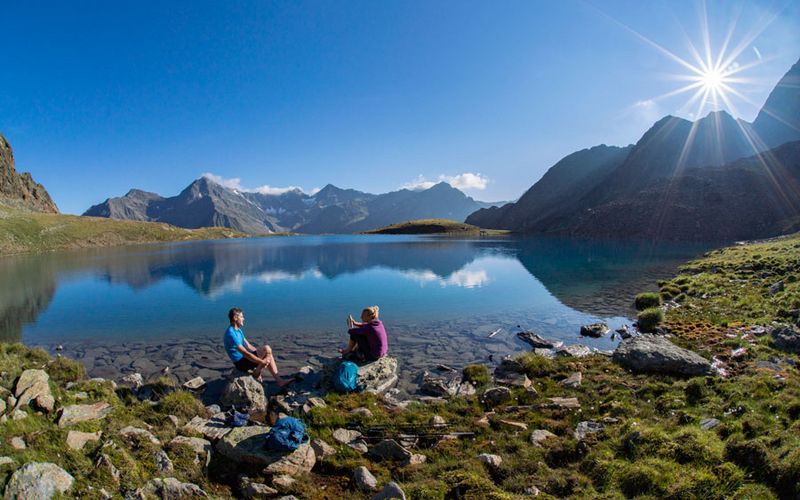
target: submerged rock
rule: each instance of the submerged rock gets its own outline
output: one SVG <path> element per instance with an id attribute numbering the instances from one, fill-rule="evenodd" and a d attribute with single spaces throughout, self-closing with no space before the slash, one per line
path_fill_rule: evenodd
<path id="1" fill-rule="evenodd" d="M 581 326 L 580 331 L 580 336 L 586 336 L 595 338 L 599 338 L 603 336 L 609 332 L 609 328 L 607 324 L 600 322 L 602 323 L 595 323 Z"/>
<path id="2" fill-rule="evenodd" d="M 664 337 L 647 334 L 643 334 L 622 341 L 613 354 L 613 361 L 627 368 L 637 372 L 662 373 L 690 376 L 705 375 L 711 373 L 711 363 L 694 352 L 676 346 Z"/>
<path id="3" fill-rule="evenodd" d="M 71 488 L 74 478 L 59 466 L 50 463 L 29 462 L 13 473 L 5 489 L 5 499 L 49 499 L 58 494 L 64 494 Z"/>
<path id="4" fill-rule="evenodd" d="M 539 349 L 555 349 L 563 346 L 563 342 L 561 341 L 546 339 L 531 331 L 524 331 L 516 333 L 518 338 L 532 346 L 532 348 Z"/>

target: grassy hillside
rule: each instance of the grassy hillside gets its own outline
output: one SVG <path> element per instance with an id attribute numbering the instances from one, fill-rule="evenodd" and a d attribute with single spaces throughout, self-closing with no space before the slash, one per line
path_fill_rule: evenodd
<path id="1" fill-rule="evenodd" d="M 460 235 L 498 235 L 509 234 L 509 231 L 483 229 L 473 225 L 458 222 L 446 219 L 418 219 L 404 222 L 365 232 L 364 234 L 437 234 Z"/>
<path id="2" fill-rule="evenodd" d="M 104 218 L 86 217 L 54 214 L 36 213 L 0 206 L 0 255 L 7 255 L 19 253 L 34 253 L 68 249 L 112 246 L 143 243 L 213 239 L 243 237 L 250 236 L 227 228 L 218 228 L 184 229 L 160 223 L 115 220 Z"/>

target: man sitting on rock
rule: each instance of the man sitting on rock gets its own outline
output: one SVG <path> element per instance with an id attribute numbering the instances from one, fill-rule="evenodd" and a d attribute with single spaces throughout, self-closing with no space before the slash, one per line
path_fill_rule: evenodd
<path id="1" fill-rule="evenodd" d="M 228 314 L 230 325 L 224 335 L 224 347 L 235 367 L 242 372 L 250 372 L 257 380 L 262 381 L 261 373 L 265 367 L 270 371 L 279 387 L 282 387 L 290 382 L 279 377 L 277 365 L 269 345 L 265 345 L 257 349 L 245 338 L 242 328 L 244 321 L 243 310 L 233 307 Z"/>

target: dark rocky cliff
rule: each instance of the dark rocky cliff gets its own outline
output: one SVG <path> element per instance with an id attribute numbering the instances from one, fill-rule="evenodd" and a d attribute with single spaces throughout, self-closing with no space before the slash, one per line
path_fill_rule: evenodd
<path id="1" fill-rule="evenodd" d="M 4 136 L 0 133 L 0 200 L 16 207 L 22 207 L 30 210 L 49 213 L 58 213 L 58 209 L 45 188 L 34 181 L 30 173 L 24 173 L 20 174 L 16 172 L 12 148 Z"/>

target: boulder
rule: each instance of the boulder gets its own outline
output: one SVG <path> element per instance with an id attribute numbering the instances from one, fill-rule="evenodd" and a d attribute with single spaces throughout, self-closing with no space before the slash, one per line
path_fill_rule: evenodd
<path id="1" fill-rule="evenodd" d="M 699 422 L 700 427 L 705 430 L 710 430 L 715 428 L 721 424 L 720 420 L 713 418 L 704 418 Z"/>
<path id="2" fill-rule="evenodd" d="M 501 364 L 494 371 L 495 382 L 501 385 L 525 387 L 529 387 L 532 383 L 525 373 L 524 367 L 516 360 L 506 358 L 502 360 Z"/>
<path id="3" fill-rule="evenodd" d="M 386 356 L 375 361 L 359 366 L 358 371 L 358 379 L 360 384 L 364 384 L 365 390 L 370 393 L 383 394 L 395 385 L 398 380 L 397 370 L 398 366 L 398 362 L 396 358 L 390 356 Z M 333 377 L 342 361 L 342 358 L 328 358 L 323 361 L 323 367 L 321 379 L 322 386 L 327 389 L 331 389 Z"/>
<path id="4" fill-rule="evenodd" d="M 27 445 L 25 441 L 22 437 L 16 436 L 12 437 L 9 441 L 11 447 L 18 450 L 22 450 L 27 448 Z"/>
<path id="5" fill-rule="evenodd" d="M 283 455 L 277 460 L 271 463 L 264 469 L 264 473 L 275 475 L 286 475 L 293 476 L 310 472 L 316 462 L 316 456 L 314 451 L 309 444 L 302 444 L 294 451 L 287 455 Z"/>
<path id="6" fill-rule="evenodd" d="M 373 495 L 372 500 L 388 500 L 393 499 L 406 500 L 406 496 L 404 492 L 396 482 L 390 482 L 385 485 L 383 489 L 374 496 Z"/>
<path id="7" fill-rule="evenodd" d="M 55 401 L 49 386 L 49 376 L 44 370 L 36 369 L 29 369 L 22 372 L 17 382 L 15 389 L 15 396 L 17 399 L 15 408 L 20 408 L 27 405 L 31 402 L 35 402 L 36 407 L 48 413 L 53 412 Z"/>
<path id="8" fill-rule="evenodd" d="M 364 491 L 373 491 L 377 489 L 377 480 L 365 466 L 358 466 L 353 473 L 353 482 L 357 489 Z"/>
<path id="9" fill-rule="evenodd" d="M 334 440 L 342 444 L 348 444 L 360 438 L 362 434 L 358 431 L 354 430 L 350 430 L 341 428 L 338 428 L 333 431 L 333 436 Z"/>
<path id="10" fill-rule="evenodd" d="M 0 467 L 5 466 L 3 465 L 13 464 L 14 460 L 10 457 L 6 456 L 0 456 Z"/>
<path id="11" fill-rule="evenodd" d="M 533 332 L 527 331 L 517 332 L 517 337 L 529 344 L 535 349 L 554 349 L 563 346 L 563 342 L 555 340 L 546 339 Z"/>
<path id="12" fill-rule="evenodd" d="M 511 391 L 506 387 L 499 386 L 501 387 L 492 387 L 483 392 L 481 396 L 481 402 L 492 407 L 502 404 L 512 399 Z"/>
<path id="13" fill-rule="evenodd" d="M 191 448 L 195 454 L 195 463 L 202 463 L 205 467 L 209 464 L 211 456 L 212 444 L 209 440 L 194 437 L 176 436 L 167 445 L 170 450 L 180 446 L 185 446 Z"/>
<path id="14" fill-rule="evenodd" d="M 594 338 L 599 338 L 603 336 L 609 332 L 609 328 L 607 324 L 600 322 L 602 323 L 595 323 L 581 326 L 580 331 L 580 336 L 586 336 Z"/>
<path id="15" fill-rule="evenodd" d="M 67 436 L 66 443 L 68 447 L 74 450 L 79 450 L 84 448 L 89 441 L 98 441 L 102 435 L 102 431 L 91 433 L 70 430 Z"/>
<path id="16" fill-rule="evenodd" d="M 211 441 L 217 441 L 226 435 L 233 428 L 226 425 L 224 413 L 219 413 L 208 419 L 197 416 L 193 417 L 183 428 L 183 432 L 188 433 L 197 433 L 201 434 L 207 439 Z"/>
<path id="17" fill-rule="evenodd" d="M 314 451 L 317 461 L 321 461 L 331 457 L 337 453 L 336 449 L 324 441 L 318 438 L 311 440 L 311 446 Z"/>
<path id="18" fill-rule="evenodd" d="M 660 373 L 667 373 L 676 375 L 691 376 L 711 374 L 711 363 L 697 354 L 693 352 L 675 345 L 663 337 L 650 334 L 643 334 L 638 336 L 623 340 L 616 349 L 612 357 L 613 361 L 627 368 L 637 372 Z"/>
<path id="19" fill-rule="evenodd" d="M 49 499 L 58 494 L 63 495 L 71 488 L 74 478 L 60 467 L 51 463 L 29 462 L 14 472 L 6 487 L 4 497 L 8 499 Z"/>
<path id="20" fill-rule="evenodd" d="M 279 475 L 272 478 L 272 485 L 276 487 L 279 491 L 286 491 L 290 489 L 297 483 L 296 479 L 288 475 Z"/>
<path id="21" fill-rule="evenodd" d="M 307 444 L 303 444 L 294 451 L 288 454 L 267 450 L 264 445 L 269 427 L 250 426 L 234 428 L 217 443 L 216 450 L 224 457 L 235 462 L 245 463 L 265 466 L 264 472 L 268 474 L 283 474 L 294 475 L 310 471 L 316 462 L 314 450 Z"/>
<path id="22" fill-rule="evenodd" d="M 103 419 L 112 411 L 112 406 L 108 403 L 103 401 L 92 404 L 81 404 L 64 407 L 58 421 L 58 426 L 63 427 L 75 424 L 81 422 Z"/>
<path id="23" fill-rule="evenodd" d="M 275 497 L 279 492 L 275 489 L 270 487 L 262 483 L 256 483 L 246 476 L 239 476 L 239 489 L 242 497 L 248 500 L 255 499 L 260 500 Z"/>
<path id="24" fill-rule="evenodd" d="M 247 409 L 251 419 L 256 421 L 263 422 L 266 420 L 267 410 L 267 401 L 262 383 L 258 381 L 249 374 L 233 369 L 229 375 L 227 383 L 220 398 L 220 404 L 228 406 L 233 406 L 240 410 Z"/>
<path id="25" fill-rule="evenodd" d="M 800 331 L 795 327 L 784 325 L 780 325 L 773 328 L 770 333 L 772 337 L 773 345 L 775 348 L 789 353 L 800 354 Z"/>
<path id="26" fill-rule="evenodd" d="M 572 345 L 566 346 L 556 349 L 555 354 L 556 356 L 565 357 L 575 357 L 579 358 L 591 355 L 593 351 L 588 347 L 581 344 L 574 344 Z"/>
<path id="27" fill-rule="evenodd" d="M 582 380 L 582 372 L 575 372 L 571 374 L 565 379 L 560 381 L 559 384 L 560 385 L 567 388 L 576 388 L 581 386 Z"/>
<path id="28" fill-rule="evenodd" d="M 479 461 L 487 465 L 492 468 L 498 468 L 502 463 L 502 458 L 498 455 L 483 453 L 477 457 Z"/>
<path id="29" fill-rule="evenodd" d="M 532 432 L 530 438 L 530 442 L 535 446 L 539 447 L 543 447 L 544 442 L 550 439 L 557 438 L 557 436 L 551 432 L 543 429 L 537 429 Z"/>
<path id="30" fill-rule="evenodd" d="M 393 439 L 384 439 L 375 445 L 369 452 L 370 457 L 377 460 L 389 460 L 394 461 L 407 462 L 411 459 L 412 453 L 408 450 L 399 444 Z"/>
<path id="31" fill-rule="evenodd" d="M 208 497 L 208 494 L 198 486 L 192 483 L 184 483 L 174 478 L 156 478 L 148 481 L 145 485 L 134 492 L 133 498 L 149 499 L 153 497 L 165 499 L 180 499 L 196 497 Z"/>
<path id="32" fill-rule="evenodd" d="M 130 426 L 126 426 L 118 431 L 118 434 L 128 445 L 135 446 L 144 441 L 148 442 L 154 445 L 160 445 L 160 441 L 150 432 L 147 430 Z"/>
<path id="33" fill-rule="evenodd" d="M 461 385 L 461 378 L 460 374 L 454 373 L 450 373 L 443 375 L 435 375 L 425 371 L 422 376 L 422 381 L 418 389 L 424 394 L 435 397 L 442 397 L 453 396 L 457 394 Z"/>
<path id="34" fill-rule="evenodd" d="M 143 376 L 139 373 L 131 373 L 133 374 L 128 374 L 122 377 L 120 380 L 119 386 L 123 388 L 127 388 L 134 392 L 134 393 L 138 392 L 145 383 Z"/>
<path id="35" fill-rule="evenodd" d="M 164 450 L 160 449 L 154 453 L 153 458 L 155 463 L 156 469 L 159 473 L 165 473 L 174 471 L 174 466 L 171 460 Z"/>
<path id="36" fill-rule="evenodd" d="M 583 421 L 578 424 L 574 433 L 574 437 L 579 440 L 583 440 L 590 434 L 596 433 L 602 431 L 605 427 L 605 425 L 599 422 L 591 421 Z"/>

